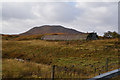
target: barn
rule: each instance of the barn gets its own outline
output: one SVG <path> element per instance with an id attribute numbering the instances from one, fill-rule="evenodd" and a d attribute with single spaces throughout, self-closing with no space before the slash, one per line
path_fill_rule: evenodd
<path id="1" fill-rule="evenodd" d="M 95 40 L 99 39 L 97 33 L 83 33 L 79 34 L 68 34 L 54 35 L 46 35 L 40 38 L 43 40 Z"/>

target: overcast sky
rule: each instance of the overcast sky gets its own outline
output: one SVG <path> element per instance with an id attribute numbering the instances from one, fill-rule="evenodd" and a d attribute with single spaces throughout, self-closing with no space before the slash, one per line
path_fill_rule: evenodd
<path id="1" fill-rule="evenodd" d="M 107 31 L 118 31 L 118 3 L 116 2 L 5 2 L 3 3 L 2 4 L 2 33 L 11 34 L 17 34 L 22 33 L 36 26 L 49 25 L 61 25 L 68 28 L 72 28 L 82 32 L 91 32 L 95 31 L 96 32 L 100 35 L 102 35 Z M 1 6 L 0 8 L 1 10 Z M 0 22 L 1 24 L 1 20 Z"/>

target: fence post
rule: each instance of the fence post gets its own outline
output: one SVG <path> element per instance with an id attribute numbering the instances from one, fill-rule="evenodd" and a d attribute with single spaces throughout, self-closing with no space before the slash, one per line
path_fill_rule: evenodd
<path id="1" fill-rule="evenodd" d="M 52 66 L 52 71 L 51 76 L 52 80 L 54 80 L 55 76 L 55 65 Z"/>
<path id="2" fill-rule="evenodd" d="M 96 74 L 96 66 L 94 69 L 94 77 Z"/>
<path id="3" fill-rule="evenodd" d="M 40 77 L 40 68 L 38 64 L 38 77 Z"/>
<path id="4" fill-rule="evenodd" d="M 106 71 L 108 71 L 108 57 L 106 60 Z"/>

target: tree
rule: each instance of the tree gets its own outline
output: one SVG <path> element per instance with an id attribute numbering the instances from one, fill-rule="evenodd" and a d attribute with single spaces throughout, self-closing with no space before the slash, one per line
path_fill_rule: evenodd
<path id="1" fill-rule="evenodd" d="M 109 32 L 105 32 L 104 35 L 105 38 L 118 38 L 120 36 L 117 32 L 113 31 L 115 32 L 107 31 Z"/>
<path id="2" fill-rule="evenodd" d="M 114 31 L 112 34 L 113 39 L 114 38 L 118 38 L 120 35 L 116 32 Z"/>
<path id="3" fill-rule="evenodd" d="M 112 38 L 112 32 L 110 31 L 106 32 L 104 34 L 105 39 L 106 38 Z"/>

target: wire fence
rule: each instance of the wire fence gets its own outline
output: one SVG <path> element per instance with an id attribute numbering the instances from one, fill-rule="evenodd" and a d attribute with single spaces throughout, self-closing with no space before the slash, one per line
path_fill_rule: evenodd
<path id="1" fill-rule="evenodd" d="M 75 65 L 67 66 L 69 65 L 63 66 L 64 65 L 59 66 L 57 65 L 53 65 L 49 68 L 49 72 L 48 70 L 46 71 L 42 71 L 40 66 L 39 65 L 36 67 L 37 69 L 28 72 L 24 72 L 22 73 L 23 77 L 26 76 L 33 76 L 35 77 L 36 75 L 36 78 L 52 78 L 54 80 L 56 78 L 58 79 L 69 78 L 73 79 L 72 78 L 74 79 L 75 78 L 81 79 L 79 78 L 84 78 L 86 79 L 91 78 L 93 77 L 109 71 L 113 71 L 112 70 L 120 68 L 119 63 L 119 61 L 117 59 L 113 58 L 107 58 L 103 63 L 105 64 L 98 63 L 100 64 L 94 65 L 92 65 L 92 64 L 85 67 L 84 67 L 81 65 Z M 18 74 L 20 72 L 16 71 L 16 68 L 15 70 L 14 68 L 12 73 L 14 74 Z M 9 73 L 12 75 L 10 71 Z M 20 61 L 22 61 L 21 59 Z M 24 64 L 24 61 L 23 62 Z"/>
<path id="2" fill-rule="evenodd" d="M 97 67 L 94 65 L 90 65 L 88 69 L 88 67 L 86 68 L 87 67 L 82 68 L 78 68 L 78 66 L 74 66 L 74 65 L 70 67 L 62 66 L 53 65 L 52 67 L 52 71 L 51 78 L 91 78 L 95 76 L 99 75 L 106 72 L 119 68 L 118 64 L 119 66 L 119 62 L 116 61 L 115 63 L 115 60 L 112 58 L 107 58 L 104 65 Z"/>

